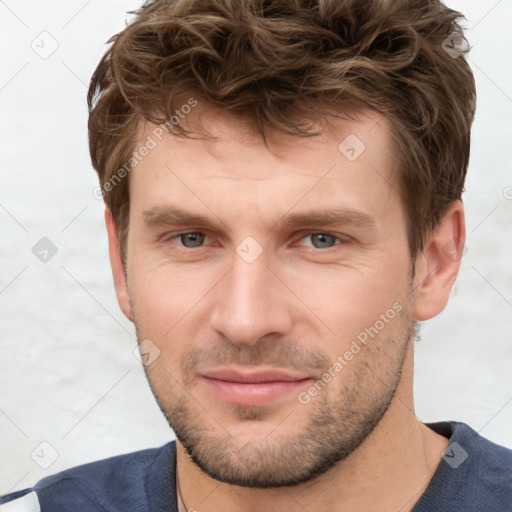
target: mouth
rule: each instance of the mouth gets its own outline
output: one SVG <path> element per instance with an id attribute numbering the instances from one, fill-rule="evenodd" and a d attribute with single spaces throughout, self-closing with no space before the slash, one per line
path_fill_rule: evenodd
<path id="1" fill-rule="evenodd" d="M 223 367 L 210 369 L 200 372 L 200 380 L 207 389 L 209 393 L 222 401 L 232 404 L 249 407 L 262 407 L 273 403 L 295 392 L 295 394 L 312 379 L 308 376 L 279 369 L 267 368 L 247 368 Z"/>

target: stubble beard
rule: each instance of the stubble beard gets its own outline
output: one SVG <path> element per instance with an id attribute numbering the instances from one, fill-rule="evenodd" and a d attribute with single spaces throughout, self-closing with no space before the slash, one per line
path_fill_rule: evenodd
<path id="1" fill-rule="evenodd" d="M 191 394 L 192 382 L 185 377 L 180 384 L 161 363 L 145 368 L 148 381 L 159 406 L 178 439 L 194 463 L 205 473 L 212 478 L 225 483 L 250 488 L 274 488 L 301 484 L 322 475 L 357 449 L 380 422 L 392 402 L 399 383 L 410 343 L 414 337 L 415 325 L 410 308 L 406 307 L 396 319 L 398 323 L 394 335 L 384 338 L 380 335 L 368 343 L 349 365 L 355 365 L 348 374 L 349 367 L 343 369 L 333 382 L 306 405 L 297 402 L 295 406 L 302 414 L 305 407 L 310 407 L 310 412 L 305 420 L 298 422 L 283 421 L 283 425 L 298 425 L 293 433 L 277 426 L 274 432 L 262 440 L 238 439 L 208 412 L 208 404 L 200 404 Z M 265 408 L 233 406 L 230 413 L 240 421 L 256 423 L 266 418 Z M 246 353 L 229 361 L 243 364 L 250 360 L 256 364 L 259 358 Z M 334 397 L 332 393 L 337 379 L 343 379 L 343 386 Z M 182 366 L 182 375 L 190 374 L 190 357 L 189 363 Z M 325 357 L 317 354 L 317 363 L 326 363 Z M 232 353 L 243 354 L 239 346 Z M 288 359 L 280 359 L 288 362 L 282 367 L 290 367 Z M 265 349 L 258 354 L 269 354 Z M 270 361 L 280 360 L 278 355 Z"/>

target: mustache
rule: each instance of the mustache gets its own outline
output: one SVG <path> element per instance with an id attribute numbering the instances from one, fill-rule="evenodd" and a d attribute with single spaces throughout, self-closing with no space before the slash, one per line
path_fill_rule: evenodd
<path id="1" fill-rule="evenodd" d="M 200 348 L 192 349 L 186 356 L 183 366 L 184 376 L 191 376 L 198 368 L 209 366 L 239 365 L 244 366 L 268 366 L 283 369 L 306 371 L 313 374 L 321 373 L 330 365 L 330 360 L 325 354 L 307 349 L 294 343 L 266 339 L 259 341 L 252 345 L 238 345 L 224 339 L 217 344 Z"/>

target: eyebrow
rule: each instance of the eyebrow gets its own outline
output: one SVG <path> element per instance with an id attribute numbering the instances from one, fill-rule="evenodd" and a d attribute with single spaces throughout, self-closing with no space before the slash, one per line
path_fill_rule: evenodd
<path id="1" fill-rule="evenodd" d="M 363 212 L 352 210 L 315 210 L 309 212 L 286 214 L 274 225 L 294 227 L 305 225 L 318 226 L 351 225 L 355 227 L 368 228 L 376 227 L 376 220 L 371 216 Z"/>
<path id="2" fill-rule="evenodd" d="M 185 225 L 192 224 L 213 227 L 214 225 L 211 220 L 204 216 L 186 211 L 176 207 L 166 206 L 157 206 L 148 210 L 144 210 L 142 214 L 145 226 L 156 227 L 168 225 Z"/>
<path id="3" fill-rule="evenodd" d="M 349 225 L 361 228 L 371 228 L 376 227 L 377 223 L 373 217 L 363 212 L 352 210 L 341 209 L 337 210 L 316 210 L 305 212 L 286 214 L 273 223 L 272 230 L 276 227 L 320 226 Z M 158 227 L 170 225 L 200 225 L 210 229 L 215 229 L 217 225 L 215 221 L 205 216 L 187 211 L 177 207 L 164 205 L 166 206 L 156 206 L 148 210 L 144 210 L 142 213 L 144 224 L 149 227 Z M 225 224 L 217 217 L 220 223 Z"/>

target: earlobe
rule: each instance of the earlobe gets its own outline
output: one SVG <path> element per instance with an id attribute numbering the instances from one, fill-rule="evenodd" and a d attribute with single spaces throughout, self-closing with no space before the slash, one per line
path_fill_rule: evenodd
<path id="1" fill-rule="evenodd" d="M 127 284 L 127 279 L 120 251 L 117 228 L 115 221 L 109 208 L 105 207 L 105 221 L 108 235 L 109 251 L 110 259 L 117 299 L 120 307 L 126 317 L 131 321 L 133 320 L 129 296 Z"/>
<path id="2" fill-rule="evenodd" d="M 415 283 L 417 290 L 415 305 L 415 321 L 423 321 L 429 319 L 439 314 L 445 307 L 449 298 L 451 290 L 458 273 L 465 243 L 465 230 L 464 209 L 461 201 L 457 200 L 451 204 L 438 225 L 425 242 L 423 254 L 418 258 L 417 273 Z"/>

